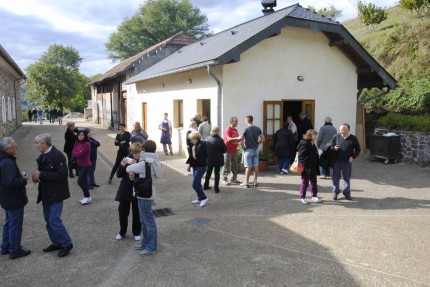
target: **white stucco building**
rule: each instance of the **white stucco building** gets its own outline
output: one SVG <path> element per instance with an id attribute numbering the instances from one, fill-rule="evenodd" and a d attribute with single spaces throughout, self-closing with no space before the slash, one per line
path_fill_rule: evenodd
<path id="1" fill-rule="evenodd" d="M 175 152 L 185 153 L 185 136 L 190 120 L 196 112 L 209 116 L 213 125 L 218 125 L 223 130 L 228 126 L 230 117 L 235 116 L 239 118 L 239 129 L 243 128 L 245 115 L 254 115 L 254 124 L 261 127 L 267 139 L 265 149 L 270 144 L 271 136 L 282 124 L 289 115 L 297 118 L 299 112 L 306 112 L 315 127 L 319 128 L 324 122 L 325 116 L 332 116 L 335 127 L 344 122 L 351 123 L 352 133 L 363 133 L 363 116 L 358 114 L 357 96 L 363 88 L 396 88 L 397 81 L 375 61 L 341 24 L 310 11 L 297 4 L 237 26 L 196 43 L 186 46 L 144 71 L 126 81 L 128 100 L 127 122 L 142 121 L 147 122 L 147 133 L 158 143 L 160 135 L 158 128 L 164 112 L 168 113 L 174 127 L 173 141 Z"/>

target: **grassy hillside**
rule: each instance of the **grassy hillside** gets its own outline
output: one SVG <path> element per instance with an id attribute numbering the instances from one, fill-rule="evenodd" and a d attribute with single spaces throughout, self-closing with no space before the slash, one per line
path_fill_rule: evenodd
<path id="1" fill-rule="evenodd" d="M 398 112 L 409 113 L 430 114 L 430 17 L 416 18 L 412 17 L 408 11 L 397 6 L 387 9 L 388 18 L 377 27 L 374 31 L 370 31 L 365 25 L 360 23 L 359 18 L 347 21 L 343 24 L 360 42 L 379 63 L 399 81 L 401 88 L 391 93 L 387 96 L 380 100 L 371 102 L 367 108 L 381 112 Z"/>

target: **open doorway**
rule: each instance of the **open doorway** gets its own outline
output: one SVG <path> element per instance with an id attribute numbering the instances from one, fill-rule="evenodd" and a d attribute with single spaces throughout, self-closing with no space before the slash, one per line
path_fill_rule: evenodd
<path id="1" fill-rule="evenodd" d="M 302 112 L 302 101 L 283 101 L 283 112 L 284 118 L 283 116 L 283 121 L 286 121 L 288 116 L 292 116 L 294 122 L 297 123 L 299 122 L 299 113 Z"/>

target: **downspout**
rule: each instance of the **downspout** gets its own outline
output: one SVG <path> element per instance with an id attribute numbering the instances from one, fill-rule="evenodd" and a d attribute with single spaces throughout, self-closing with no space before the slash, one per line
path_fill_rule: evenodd
<path id="1" fill-rule="evenodd" d="M 222 92 L 222 85 L 219 79 L 213 72 L 212 67 L 214 66 L 210 65 L 207 65 L 208 73 L 215 81 L 217 85 L 217 125 L 220 129 L 221 127 L 221 110 Z"/>
<path id="2" fill-rule="evenodd" d="M 111 127 L 112 131 L 114 127 L 113 114 L 113 86 L 111 87 L 110 98 L 110 104 L 111 108 L 110 106 L 111 114 Z"/>
<path id="3" fill-rule="evenodd" d="M 18 128 L 19 127 L 18 122 L 18 111 L 17 106 L 18 106 L 17 95 L 16 86 L 16 82 L 22 80 L 22 78 L 20 78 L 15 80 L 14 81 L 14 94 L 15 102 L 14 100 L 15 104 L 15 112 L 16 116 L 15 118 L 16 128 Z M 19 111 L 20 115 L 21 113 L 21 111 Z M 21 121 L 22 123 L 22 119 L 21 117 Z M 24 81 L 25 83 L 25 80 Z"/>

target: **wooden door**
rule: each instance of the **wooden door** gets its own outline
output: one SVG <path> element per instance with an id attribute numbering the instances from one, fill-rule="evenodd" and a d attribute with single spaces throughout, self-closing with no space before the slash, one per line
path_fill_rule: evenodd
<path id="1" fill-rule="evenodd" d="M 270 146 L 273 141 L 273 136 L 276 131 L 282 126 L 283 113 L 282 108 L 282 101 L 264 101 L 263 129 L 263 133 L 265 137 L 265 142 L 263 146 L 264 151 L 268 151 Z"/>
<path id="2" fill-rule="evenodd" d="M 147 132 L 147 104 L 148 103 L 144 102 L 142 104 L 142 125 L 141 125 L 145 132 Z"/>
<path id="3" fill-rule="evenodd" d="M 306 100 L 302 102 L 302 112 L 306 113 L 306 114 L 308 118 L 311 122 L 313 127 L 315 128 L 315 101 L 313 100 Z"/>

